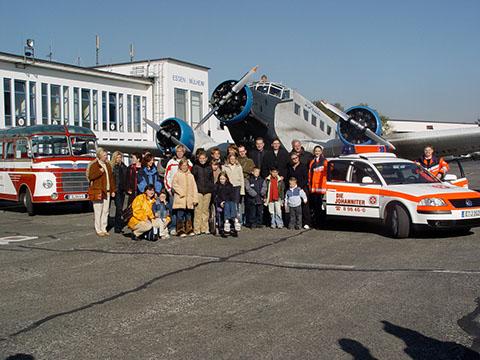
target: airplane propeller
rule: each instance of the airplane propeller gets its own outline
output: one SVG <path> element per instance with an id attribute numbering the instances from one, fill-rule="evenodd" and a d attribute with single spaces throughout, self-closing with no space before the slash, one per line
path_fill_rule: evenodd
<path id="1" fill-rule="evenodd" d="M 175 146 L 180 145 L 184 146 L 187 150 L 189 147 L 180 141 L 172 134 L 164 130 L 164 128 L 160 125 L 156 123 L 151 120 L 144 118 L 145 123 L 146 123 L 153 128 L 156 132 L 160 134 L 167 140 L 172 142 Z"/>
<path id="2" fill-rule="evenodd" d="M 369 128 L 367 126 L 363 125 L 352 118 L 351 116 L 325 101 L 322 100 L 321 103 L 324 107 L 328 109 L 338 116 L 343 121 L 351 125 L 356 129 L 361 132 L 365 134 L 365 136 L 377 143 L 384 145 L 388 147 L 392 150 L 396 150 L 395 146 L 387 140 L 382 137 L 378 135 Z"/>
<path id="3" fill-rule="evenodd" d="M 226 94 L 216 103 L 212 104 L 212 108 L 201 120 L 196 126 L 195 129 L 196 131 L 200 127 L 215 113 L 236 94 L 240 92 L 247 83 L 252 75 L 257 71 L 258 67 L 257 65 L 251 69 L 232 87 L 230 91 Z"/>

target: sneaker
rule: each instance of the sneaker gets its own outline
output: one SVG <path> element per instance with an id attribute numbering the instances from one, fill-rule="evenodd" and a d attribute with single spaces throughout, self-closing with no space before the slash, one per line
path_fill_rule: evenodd
<path id="1" fill-rule="evenodd" d="M 163 236 L 162 239 L 168 239 L 171 237 L 169 236 L 171 235 L 167 234 Z"/>
<path id="2" fill-rule="evenodd" d="M 110 236 L 110 233 L 108 232 L 103 232 L 103 236 Z"/>
<path id="3" fill-rule="evenodd" d="M 271 225 L 271 228 L 274 229 L 277 227 L 275 225 Z"/>
<path id="4" fill-rule="evenodd" d="M 191 236 L 199 235 L 201 233 L 196 233 L 192 232 L 186 235 Z"/>
<path id="5" fill-rule="evenodd" d="M 204 233 L 203 231 L 203 234 L 208 235 L 211 233 L 209 231 L 205 231 Z"/>
<path id="6" fill-rule="evenodd" d="M 194 235 L 200 235 L 203 233 L 199 232 L 194 232 Z"/>
<path id="7" fill-rule="evenodd" d="M 241 225 L 239 221 L 237 220 L 239 219 L 235 219 L 234 226 L 236 232 L 237 230 L 237 232 L 241 230 Z"/>
<path id="8" fill-rule="evenodd" d="M 227 219 L 227 221 L 225 221 L 224 228 L 224 232 L 229 233 L 230 231 L 230 223 Z"/>
<path id="9" fill-rule="evenodd" d="M 182 238 L 187 236 L 187 234 L 183 233 L 179 236 L 181 237 L 182 237 Z"/>
<path id="10" fill-rule="evenodd" d="M 310 229 L 309 225 L 305 224 L 303 227 L 304 229 L 309 230 Z"/>
<path id="11" fill-rule="evenodd" d="M 176 236 L 176 234 L 177 234 L 175 229 L 174 229 L 170 231 L 170 235 L 172 236 Z"/>
<path id="12" fill-rule="evenodd" d="M 103 232 L 98 232 L 96 233 L 98 237 L 104 237 L 105 235 L 105 233 Z"/>
<path id="13" fill-rule="evenodd" d="M 281 229 L 285 226 L 281 225 L 280 225 L 276 228 Z"/>

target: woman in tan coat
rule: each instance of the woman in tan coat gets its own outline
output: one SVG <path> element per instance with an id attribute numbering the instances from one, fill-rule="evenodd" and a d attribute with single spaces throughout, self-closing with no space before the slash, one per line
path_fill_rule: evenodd
<path id="1" fill-rule="evenodd" d="M 93 204 L 95 223 L 95 229 L 98 236 L 108 236 L 107 228 L 110 199 L 111 198 L 115 197 L 116 188 L 111 166 L 107 159 L 107 152 L 102 148 L 98 148 L 96 152 L 96 159 L 89 163 L 87 170 L 87 177 L 89 181 L 89 196 Z"/>
<path id="2" fill-rule="evenodd" d="M 173 178 L 172 187 L 174 195 L 173 208 L 176 212 L 177 219 L 176 228 L 176 232 L 178 236 L 194 235 L 194 232 L 192 222 L 192 216 L 193 210 L 197 203 L 198 192 L 195 180 L 189 169 L 189 163 L 187 159 L 182 159 L 179 163 L 179 169 L 175 174 Z"/>

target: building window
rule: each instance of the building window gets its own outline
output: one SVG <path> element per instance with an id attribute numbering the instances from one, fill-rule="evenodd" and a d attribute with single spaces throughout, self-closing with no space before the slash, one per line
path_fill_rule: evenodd
<path id="1" fill-rule="evenodd" d="M 320 129 L 323 131 L 325 131 L 325 127 L 324 126 L 325 124 L 323 120 L 321 120 L 320 123 Z"/>
<path id="2" fill-rule="evenodd" d="M 42 124 L 48 124 L 48 84 L 44 83 L 43 82 L 41 86 L 42 106 Z"/>
<path id="3" fill-rule="evenodd" d="M 175 89 L 174 99 L 175 101 L 175 117 L 186 121 L 186 98 L 187 90 L 176 88 Z"/>
<path id="4" fill-rule="evenodd" d="M 111 131 L 117 131 L 117 106 L 116 93 L 109 93 L 109 126 Z"/>
<path id="5" fill-rule="evenodd" d="M 142 119 L 146 118 L 147 116 L 147 107 L 146 102 L 147 104 L 146 97 L 142 97 Z M 144 121 L 140 121 L 143 123 L 143 132 L 146 133 L 147 131 L 147 125 Z"/>
<path id="6" fill-rule="evenodd" d="M 90 90 L 88 89 L 82 89 L 81 91 L 82 103 L 82 126 L 88 128 L 92 127 L 91 126 L 91 122 L 90 101 Z"/>
<path id="7" fill-rule="evenodd" d="M 312 125 L 316 127 L 317 121 L 316 115 L 315 117 L 312 113 L 311 121 Z"/>
<path id="8" fill-rule="evenodd" d="M 4 106 L 5 122 L 5 126 L 11 126 L 12 124 L 12 116 L 11 95 L 11 84 L 10 79 L 6 78 L 4 78 Z"/>
<path id="9" fill-rule="evenodd" d="M 102 129 L 103 131 L 107 131 L 108 130 L 107 121 L 107 96 L 105 91 L 102 91 Z"/>
<path id="10" fill-rule="evenodd" d="M 16 80 L 14 81 L 15 95 L 15 117 L 17 126 L 22 126 L 26 125 L 26 81 Z"/>
<path id="11" fill-rule="evenodd" d="M 300 115 L 300 104 L 299 106 L 296 102 L 294 105 L 294 110 L 295 114 Z"/>
<path id="12" fill-rule="evenodd" d="M 191 123 L 192 127 L 194 127 L 199 123 L 202 118 L 202 93 L 200 92 L 191 91 L 191 102 L 190 100 L 191 108 Z"/>
<path id="13" fill-rule="evenodd" d="M 330 135 L 332 130 L 331 126 L 327 126 L 327 135 Z"/>
<path id="14" fill-rule="evenodd" d="M 303 109 L 305 110 L 303 110 L 303 114 L 305 121 L 307 121 L 308 123 L 309 119 L 309 114 L 308 110 Z"/>
<path id="15" fill-rule="evenodd" d="M 35 125 L 36 123 L 36 113 L 37 115 L 36 108 L 36 83 L 34 82 L 29 82 L 29 97 L 30 117 L 30 125 Z"/>
<path id="16" fill-rule="evenodd" d="M 141 111 L 140 96 L 134 96 L 134 105 L 133 103 L 134 109 L 134 132 L 141 132 Z"/>
<path id="17" fill-rule="evenodd" d="M 93 126 L 94 130 L 98 131 L 98 94 L 97 90 L 93 90 Z"/>
<path id="18" fill-rule="evenodd" d="M 52 124 L 60 124 L 61 116 L 60 108 L 61 104 L 61 93 L 60 86 L 58 85 L 52 85 L 54 84 L 50 85 L 50 106 L 51 110 Z"/>
<path id="19" fill-rule="evenodd" d="M 127 130 L 128 132 L 132 132 L 132 97 L 131 95 L 127 95 Z"/>
<path id="20" fill-rule="evenodd" d="M 73 93 L 74 100 L 73 104 L 74 108 L 74 124 L 75 126 L 79 126 L 80 124 L 80 99 L 79 88 L 74 88 L 74 95 Z"/>
<path id="21" fill-rule="evenodd" d="M 69 87 L 67 86 L 63 86 L 63 110 L 64 124 L 67 125 L 69 124 Z"/>
<path id="22" fill-rule="evenodd" d="M 123 132 L 124 130 L 124 108 L 123 106 L 124 100 L 123 94 L 119 94 L 119 108 L 118 112 L 119 124 L 119 131 Z"/>

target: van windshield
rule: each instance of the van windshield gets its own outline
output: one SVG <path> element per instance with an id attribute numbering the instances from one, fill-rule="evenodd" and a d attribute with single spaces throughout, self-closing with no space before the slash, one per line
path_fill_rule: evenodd
<path id="1" fill-rule="evenodd" d="M 70 156 L 70 151 L 68 141 L 66 136 L 62 135 L 38 135 L 32 137 L 32 154 L 34 157 L 51 156 Z"/>
<path id="2" fill-rule="evenodd" d="M 84 136 L 71 136 L 70 139 L 72 145 L 72 149 L 73 155 L 78 156 L 88 156 L 95 155 L 96 149 L 96 141 L 94 137 Z"/>
<path id="3" fill-rule="evenodd" d="M 436 183 L 441 182 L 438 179 L 425 170 L 418 164 L 414 163 L 400 162 L 402 163 L 377 163 L 375 165 L 388 185 L 411 184 Z"/>

